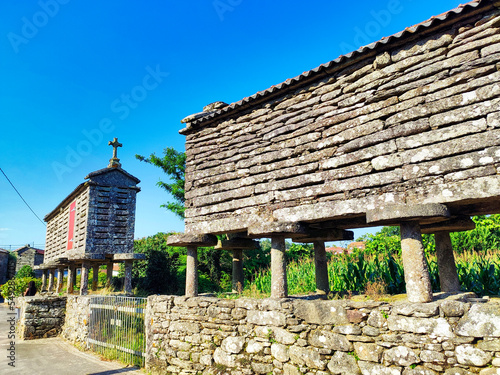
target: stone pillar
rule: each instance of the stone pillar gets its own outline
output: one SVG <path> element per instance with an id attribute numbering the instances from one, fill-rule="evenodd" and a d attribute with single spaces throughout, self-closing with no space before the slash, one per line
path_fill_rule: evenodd
<path id="1" fill-rule="evenodd" d="M 49 276 L 48 287 L 48 291 L 51 292 L 54 290 L 54 285 L 55 269 L 49 269 Z"/>
<path id="2" fill-rule="evenodd" d="M 72 264 L 70 264 L 68 268 L 67 281 L 67 294 L 72 294 L 74 291 L 74 276 L 76 273 L 76 267 Z"/>
<path id="3" fill-rule="evenodd" d="M 43 269 L 42 272 L 42 280 L 41 291 L 46 291 L 47 289 L 47 275 L 48 271 L 47 269 Z"/>
<path id="4" fill-rule="evenodd" d="M 92 267 L 92 277 L 93 275 L 92 284 L 92 291 L 96 291 L 98 286 L 99 265 L 100 264 L 93 264 Z"/>
<path id="5" fill-rule="evenodd" d="M 244 283 L 243 259 L 243 249 L 233 249 L 232 254 L 233 252 L 232 271 L 232 293 L 243 293 Z"/>
<path id="6" fill-rule="evenodd" d="M 75 264 L 74 266 L 74 271 L 72 276 L 73 278 L 73 285 L 76 285 L 77 283 L 77 274 L 78 268 Z"/>
<path id="7" fill-rule="evenodd" d="M 313 241 L 314 246 L 315 256 L 315 265 L 316 285 L 316 289 L 317 293 L 324 294 L 328 294 L 330 290 L 329 289 L 329 283 L 325 245 L 323 241 Z"/>
<path id="8" fill-rule="evenodd" d="M 415 303 L 427 302 L 431 302 L 433 297 L 429 273 L 425 257 L 422 241 L 420 227 L 417 222 L 409 221 L 400 223 L 401 235 L 401 240 L 402 256 L 406 288 L 408 300 Z"/>
<path id="9" fill-rule="evenodd" d="M 125 293 L 130 294 L 132 293 L 132 267 L 133 261 L 131 260 L 127 260 L 123 263 L 125 263 L 125 269 L 124 274 L 125 272 L 124 283 L 124 289 Z"/>
<path id="10" fill-rule="evenodd" d="M 57 285 L 56 293 L 57 292 L 58 293 L 62 292 L 63 285 L 64 269 L 63 267 L 58 267 Z"/>
<path id="11" fill-rule="evenodd" d="M 187 246 L 187 253 L 186 274 L 186 278 L 185 295 L 189 297 L 198 296 L 198 267 L 197 250 L 197 246 Z"/>
<path id="12" fill-rule="evenodd" d="M 83 262 L 82 263 L 81 272 L 80 291 L 80 295 L 87 295 L 88 293 L 88 279 L 89 275 L 90 263 L 86 261 L 85 261 Z"/>
<path id="13" fill-rule="evenodd" d="M 113 272 L 113 264 L 112 262 L 108 262 L 106 266 L 106 270 L 107 278 L 106 287 L 110 287 L 112 282 Z"/>
<path id="14" fill-rule="evenodd" d="M 271 298 L 282 298 L 287 297 L 288 292 L 287 287 L 286 262 L 285 255 L 286 248 L 285 247 L 285 236 L 274 236 L 271 240 Z"/>
<path id="15" fill-rule="evenodd" d="M 451 240 L 449 232 L 436 232 L 435 236 L 438 270 L 439 273 L 441 292 L 460 292 L 460 287 Z"/>

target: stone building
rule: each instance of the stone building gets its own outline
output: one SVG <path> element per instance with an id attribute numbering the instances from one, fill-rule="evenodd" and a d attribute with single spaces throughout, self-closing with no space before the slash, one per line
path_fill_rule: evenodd
<path id="1" fill-rule="evenodd" d="M 487 0 L 476 0 L 345 55 L 291 79 L 229 105 L 219 101 L 182 120 L 186 127 L 179 132 L 186 136 L 185 233 L 169 239 L 171 244 L 186 246 L 188 250 L 187 295 L 196 295 L 196 248 L 216 243 L 215 235 L 229 233 L 237 240 L 271 238 L 272 297 L 287 296 L 286 271 L 284 259 L 285 237 L 297 242 L 315 243 L 317 290 L 328 292 L 324 242 L 352 238 L 348 229 L 381 225 L 397 225 L 401 227 L 402 249 L 408 298 L 413 302 L 432 301 L 432 292 L 421 240 L 421 233 L 435 233 L 442 291 L 457 291 L 459 287 L 449 233 L 474 228 L 470 215 L 500 213 L 500 177 L 498 170 L 500 159 L 500 29 L 499 2 Z"/>
<path id="2" fill-rule="evenodd" d="M 67 292 L 72 294 L 77 268 L 81 268 L 81 281 L 80 294 L 87 294 L 89 269 L 93 268 L 93 291 L 97 288 L 99 265 L 107 265 L 108 284 L 111 280 L 113 263 L 125 261 L 125 290 L 131 293 L 131 273 L 132 261 L 142 255 L 133 253 L 136 199 L 136 194 L 141 190 L 137 185 L 140 180 L 123 170 L 117 156 L 117 148 L 122 146 L 116 139 L 108 144 L 113 146 L 113 156 L 107 168 L 98 170 L 87 175 L 85 180 L 52 211 L 43 218 L 47 223 L 45 261 L 41 268 L 45 269 L 43 283 L 45 289 L 48 275 L 48 289 L 53 291 L 55 270 L 58 269 L 58 279 L 57 292 L 62 289 L 64 270 L 68 270 Z"/>
<path id="3" fill-rule="evenodd" d="M 15 272 L 17 273 L 23 266 L 27 265 L 34 269 L 35 269 L 35 276 L 37 277 L 41 277 L 43 272 L 39 269 L 34 268 L 40 265 L 44 262 L 44 250 L 33 248 L 28 244 L 13 251 L 16 257 L 16 261 Z"/>
<path id="4" fill-rule="evenodd" d="M 8 270 L 9 252 L 8 250 L 2 249 L 0 247 L 0 285 L 4 284 L 8 279 Z"/>

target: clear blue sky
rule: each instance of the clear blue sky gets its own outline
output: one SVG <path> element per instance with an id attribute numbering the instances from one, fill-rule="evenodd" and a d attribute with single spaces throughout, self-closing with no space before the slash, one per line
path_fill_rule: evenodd
<path id="1" fill-rule="evenodd" d="M 37 1 L 1 1 L 0 6 L 0 166 L 8 176 L 39 217 L 43 218 L 82 181 L 88 173 L 106 166 L 113 150 L 106 143 L 116 136 L 124 146 L 118 152 L 123 168 L 143 181 L 137 202 L 136 238 L 154 234 L 160 231 L 183 231 L 183 223 L 160 206 L 170 198 L 154 184 L 164 176 L 160 170 L 135 160 L 134 154 L 160 153 L 167 145 L 184 151 L 184 137 L 178 134 L 181 118 L 201 111 L 203 106 L 214 101 L 234 102 L 336 58 L 340 55 L 453 8 L 459 4 L 459 0 L 321 1 L 218 0 L 196 1 L 41 0 Z M 0 245 L 44 244 L 45 228 L 23 203 L 0 173 Z"/>

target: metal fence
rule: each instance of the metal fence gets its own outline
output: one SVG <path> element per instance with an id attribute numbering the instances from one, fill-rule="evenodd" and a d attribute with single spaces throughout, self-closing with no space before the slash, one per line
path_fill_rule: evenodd
<path id="1" fill-rule="evenodd" d="M 119 360 L 124 363 L 143 367 L 145 354 L 145 328 L 144 315 L 147 299 L 143 298 L 112 296 L 92 296 L 90 299 L 90 311 L 88 345 L 93 351 L 102 355 L 107 358 Z"/>

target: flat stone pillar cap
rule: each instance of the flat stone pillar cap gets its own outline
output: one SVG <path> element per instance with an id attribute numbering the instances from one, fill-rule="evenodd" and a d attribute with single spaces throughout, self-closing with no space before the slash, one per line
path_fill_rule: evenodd
<path id="1" fill-rule="evenodd" d="M 178 234 L 176 235 L 171 235 L 168 237 L 167 244 L 170 246 L 177 246 L 181 247 L 192 246 L 202 247 L 213 246 L 217 245 L 218 241 L 217 237 L 215 235 L 207 234 L 196 235 L 186 234 Z"/>
<path id="2" fill-rule="evenodd" d="M 141 260 L 145 259 L 145 254 L 135 253 L 123 253 L 121 254 L 114 254 L 113 257 L 113 261 L 136 260 Z"/>
<path id="3" fill-rule="evenodd" d="M 218 242 L 214 249 L 225 250 L 246 250 L 255 249 L 259 247 L 258 242 L 248 238 L 239 238 L 235 237 L 237 238 L 233 238 L 225 240 L 218 240 Z"/>
<path id="4" fill-rule="evenodd" d="M 254 238 L 261 238 L 277 236 L 284 236 L 288 238 L 292 238 L 300 236 L 303 237 L 308 234 L 308 228 L 305 224 L 298 222 L 260 222 L 252 225 L 248 228 L 248 236 Z"/>
<path id="5" fill-rule="evenodd" d="M 470 217 L 466 216 L 459 216 L 448 220 L 436 223 L 421 225 L 421 232 L 424 234 L 432 234 L 438 232 L 458 232 L 471 230 L 475 229 L 476 226 L 474 222 Z"/>
<path id="6" fill-rule="evenodd" d="M 366 222 L 372 224 L 380 225 L 393 224 L 398 224 L 403 221 L 441 221 L 451 216 L 448 209 L 444 204 L 420 204 L 416 205 L 396 204 L 392 204 L 366 211 Z"/>
<path id="7" fill-rule="evenodd" d="M 340 229 L 336 228 L 330 229 L 311 230 L 305 237 L 298 237 L 293 239 L 293 242 L 300 243 L 325 242 L 329 241 L 352 240 L 354 239 L 354 232 Z"/>

